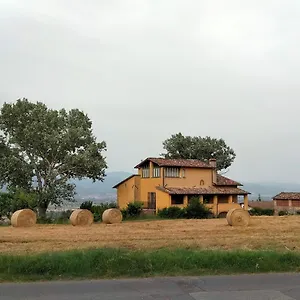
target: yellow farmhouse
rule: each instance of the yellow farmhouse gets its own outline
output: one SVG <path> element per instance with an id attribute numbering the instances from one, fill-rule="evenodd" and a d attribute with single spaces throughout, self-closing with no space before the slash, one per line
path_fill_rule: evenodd
<path id="1" fill-rule="evenodd" d="M 143 202 L 145 209 L 150 209 L 157 210 L 172 206 L 179 206 L 183 207 L 187 205 L 192 196 L 198 196 L 201 202 L 210 207 L 214 215 L 217 216 L 227 213 L 231 208 L 240 207 L 238 203 L 238 196 L 243 196 L 244 209 L 248 210 L 248 192 L 238 188 L 241 184 L 226 177 L 219 175 L 216 168 L 216 159 L 211 159 L 208 164 L 198 160 L 190 159 L 175 159 L 153 158 L 147 158 L 137 165 L 138 174 L 132 175 L 114 186 L 117 190 L 117 198 L 118 206 L 122 209 L 126 207 L 129 202 L 138 201 Z"/>

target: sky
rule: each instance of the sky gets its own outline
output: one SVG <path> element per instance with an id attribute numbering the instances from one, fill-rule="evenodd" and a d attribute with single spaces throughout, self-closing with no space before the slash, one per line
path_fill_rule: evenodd
<path id="1" fill-rule="evenodd" d="M 158 156 L 162 151 L 162 142 L 173 134 L 181 132 L 186 135 L 221 137 L 235 150 L 237 156 L 227 175 L 239 181 L 253 181 L 300 182 L 299 172 L 300 166 L 300 120 L 299 116 L 300 106 L 300 57 L 299 53 L 300 33 L 300 2 L 296 0 L 281 1 L 273 0 L 248 1 L 232 0 L 181 0 L 101 0 L 0 0 L 0 104 L 25 97 L 34 102 L 42 101 L 52 108 L 78 108 L 84 110 L 92 120 L 94 133 L 99 141 L 106 140 L 108 149 L 105 153 L 110 171 L 133 171 L 133 167 L 144 158 Z"/>

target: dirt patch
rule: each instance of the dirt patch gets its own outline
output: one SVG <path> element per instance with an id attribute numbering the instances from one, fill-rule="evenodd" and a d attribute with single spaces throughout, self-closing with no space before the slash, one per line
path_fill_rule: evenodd
<path id="1" fill-rule="evenodd" d="M 177 247 L 207 249 L 244 249 L 251 250 L 264 249 L 300 251 L 300 216 L 285 216 L 281 217 L 252 217 L 250 226 L 241 228 L 228 226 L 226 219 L 194 220 L 168 220 L 133 222 L 124 222 L 120 224 L 107 225 L 101 224 L 94 224 L 90 227 L 74 227 L 70 225 L 38 225 L 32 228 L 22 228 L 0 227 L 0 252 L 19 254 L 76 249 L 107 247 L 121 247 L 133 249 L 153 249 L 165 247 Z"/>

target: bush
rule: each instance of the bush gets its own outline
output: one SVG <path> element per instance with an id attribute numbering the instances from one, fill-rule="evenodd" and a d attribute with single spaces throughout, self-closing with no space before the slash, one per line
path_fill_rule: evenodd
<path id="1" fill-rule="evenodd" d="M 121 211 L 123 220 L 127 219 L 128 218 L 128 214 L 127 209 L 122 209 Z"/>
<path id="2" fill-rule="evenodd" d="M 254 207 L 249 211 L 250 215 L 255 216 L 263 216 L 261 215 L 273 216 L 274 214 L 274 209 L 264 209 L 256 207 Z"/>
<path id="3" fill-rule="evenodd" d="M 13 195 L 9 193 L 2 193 L 1 191 L 0 196 L 0 218 L 5 217 L 9 218 L 12 213 L 12 207 Z"/>
<path id="4" fill-rule="evenodd" d="M 198 219 L 209 218 L 213 215 L 212 214 L 209 208 L 207 208 L 204 204 L 200 203 L 200 201 L 198 197 L 195 197 L 191 198 L 190 202 L 186 208 L 182 208 L 175 206 L 168 207 L 158 211 L 158 216 L 162 218 L 177 219 L 181 218 L 192 219 Z"/>
<path id="5" fill-rule="evenodd" d="M 5 217 L 10 218 L 11 215 L 16 211 L 22 209 L 28 208 L 34 210 L 36 210 L 37 206 L 37 198 L 36 194 L 26 192 L 20 189 L 16 190 L 7 192 L 0 192 L 0 218 Z"/>
<path id="6" fill-rule="evenodd" d="M 81 202 L 80 209 L 86 209 L 91 211 L 92 210 L 93 202 L 94 201 L 86 201 L 82 203 Z"/>
<path id="7" fill-rule="evenodd" d="M 37 223 L 42 224 L 65 224 L 69 223 L 69 219 L 72 212 L 72 210 L 67 210 L 63 211 L 51 211 L 46 214 L 46 216 L 38 218 Z"/>
<path id="8" fill-rule="evenodd" d="M 111 208 L 116 208 L 117 206 L 115 202 L 111 202 L 113 203 L 102 203 L 98 205 L 93 205 L 91 208 L 91 212 L 93 213 L 94 217 L 94 222 L 97 222 L 102 221 L 102 215 L 105 210 Z"/>
<path id="9" fill-rule="evenodd" d="M 141 215 L 143 207 L 143 203 L 138 201 L 134 201 L 136 202 L 132 202 L 128 203 L 127 208 L 127 216 L 130 217 L 139 217 Z"/>
<path id="10" fill-rule="evenodd" d="M 191 219 L 195 218 L 198 219 L 204 219 L 210 217 L 211 213 L 210 209 L 200 202 L 199 198 L 197 197 L 192 197 L 186 209 L 186 218 Z"/>
<path id="11" fill-rule="evenodd" d="M 161 210 L 158 211 L 158 216 L 162 218 L 174 219 L 185 218 L 186 216 L 186 210 L 183 208 L 182 208 L 175 206 L 170 206 L 172 207 L 165 208 Z"/>
<path id="12" fill-rule="evenodd" d="M 279 211 L 278 215 L 281 216 L 289 215 L 289 212 L 287 211 Z"/>
<path id="13" fill-rule="evenodd" d="M 126 208 L 121 210 L 122 216 L 123 216 L 123 220 L 127 219 L 131 219 L 140 217 L 141 214 L 143 210 L 143 202 L 135 201 L 133 202 L 128 203 Z"/>

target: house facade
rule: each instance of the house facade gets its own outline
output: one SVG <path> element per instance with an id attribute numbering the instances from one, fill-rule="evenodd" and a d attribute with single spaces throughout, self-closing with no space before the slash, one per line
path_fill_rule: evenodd
<path id="1" fill-rule="evenodd" d="M 216 164 L 216 160 L 212 159 L 207 163 L 198 160 L 188 159 L 147 158 L 134 167 L 138 170 L 138 174 L 131 176 L 114 186 L 117 190 L 117 201 L 120 209 L 125 208 L 129 202 L 138 201 L 143 202 L 144 208 L 149 209 L 157 210 L 172 206 L 184 207 L 188 204 L 190 199 L 195 196 L 199 197 L 200 201 L 209 207 L 212 211 L 214 215 L 226 214 L 231 208 L 240 207 L 238 200 L 239 195 L 243 197 L 244 209 L 248 210 L 248 192 L 238 188 L 243 185 L 217 173 Z"/>
<path id="2" fill-rule="evenodd" d="M 275 213 L 277 213 L 280 211 L 287 211 L 290 213 L 295 213 L 300 210 L 300 193 L 298 192 L 282 192 L 277 195 L 273 197 L 274 207 Z"/>

